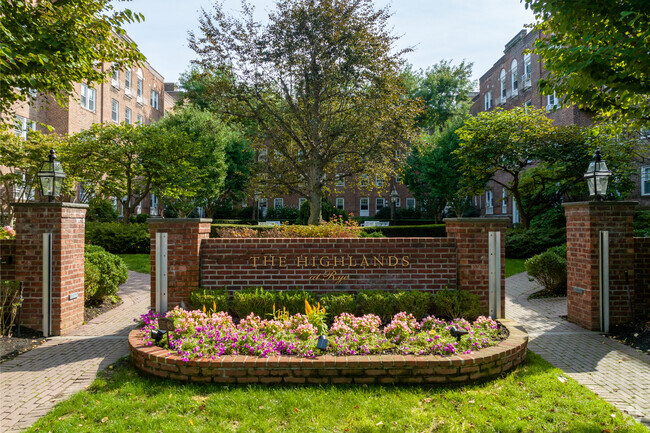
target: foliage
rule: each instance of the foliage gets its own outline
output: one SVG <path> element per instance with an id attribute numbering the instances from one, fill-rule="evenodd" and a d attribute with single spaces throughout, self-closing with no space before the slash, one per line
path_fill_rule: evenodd
<path id="1" fill-rule="evenodd" d="M 88 293 L 85 292 L 85 301 L 88 302 L 98 301 L 117 293 L 120 285 L 126 282 L 128 278 L 128 270 L 123 260 L 117 256 L 107 252 L 101 247 L 94 245 L 85 245 L 85 263 L 95 267 L 99 273 L 99 278 L 95 280 L 94 270 L 88 275 L 92 275 Z"/>
<path id="2" fill-rule="evenodd" d="M 228 302 L 229 296 L 226 290 L 213 290 L 202 288 L 193 290 L 190 294 L 190 304 L 193 309 L 200 310 L 210 313 L 217 313 L 221 311 L 228 311 Z"/>
<path id="3" fill-rule="evenodd" d="M 369 314 L 374 314 L 380 317 L 384 322 L 388 322 L 398 311 L 394 294 L 387 291 L 375 290 L 359 291 L 356 300 L 357 302 L 358 314 L 362 315 Z"/>
<path id="4" fill-rule="evenodd" d="M 308 322 L 316 328 L 318 329 L 317 334 L 320 336 L 327 334 L 328 328 L 326 322 L 327 313 L 324 307 L 321 307 L 320 302 L 312 306 L 306 298 L 305 301 L 305 312 L 308 318 Z"/>
<path id="5" fill-rule="evenodd" d="M 150 237 L 147 224 L 131 224 L 127 226 L 119 223 L 108 223 L 88 222 L 86 225 L 86 231 L 85 233 L 86 243 L 100 246 L 110 253 L 118 254 L 133 253 L 149 253 L 150 245 Z"/>
<path id="6" fill-rule="evenodd" d="M 431 311 L 433 299 L 433 294 L 429 292 L 418 291 L 414 290 L 407 291 L 399 291 L 394 294 L 395 304 L 397 311 L 410 313 L 418 320 L 420 320 Z"/>
<path id="7" fill-rule="evenodd" d="M 94 222 L 116 222 L 118 217 L 118 213 L 111 200 L 105 199 L 98 197 L 93 197 L 89 202 L 89 206 L 86 213 L 86 220 Z"/>
<path id="8" fill-rule="evenodd" d="M 321 204 L 321 216 L 324 221 L 330 221 L 334 217 L 341 220 L 345 221 L 349 218 L 346 212 L 335 207 L 330 201 L 323 197 Z M 295 223 L 303 225 L 308 224 L 309 219 L 311 210 L 311 206 L 309 202 L 304 202 L 299 210 L 299 215 Z"/>
<path id="9" fill-rule="evenodd" d="M 107 63 L 120 69 L 132 66 L 145 60 L 135 43 L 124 37 L 124 26 L 143 20 L 143 16 L 128 9 L 117 11 L 109 0 L 70 0 L 64 1 L 40 0 L 36 1 L 4 1 L 0 3 L 0 32 L 3 36 L 0 40 L 0 113 L 4 116 L 11 113 L 15 102 L 30 100 L 30 89 L 51 94 L 61 105 L 66 105 L 71 97 L 76 97 L 78 90 L 75 86 L 82 81 L 91 84 L 106 81 L 112 70 L 102 66 Z"/>
<path id="10" fill-rule="evenodd" d="M 479 296 L 470 292 L 463 290 L 440 290 L 434 294 L 433 301 L 435 311 L 438 316 L 449 318 L 465 318 L 471 321 L 478 316 L 480 311 L 480 300 Z"/>
<path id="11" fill-rule="evenodd" d="M 526 260 L 525 264 L 528 275 L 538 281 L 546 290 L 550 290 L 556 294 L 562 294 L 566 295 L 567 285 L 567 269 L 566 244 L 553 247 L 540 254 L 534 256 Z"/>
<path id="12" fill-rule="evenodd" d="M 6 336 L 11 337 L 17 314 L 23 302 L 23 296 L 21 283 L 17 281 L 0 281 L 0 336 Z"/>
<path id="13" fill-rule="evenodd" d="M 380 233 L 386 237 L 446 237 L 446 230 L 444 224 L 426 224 L 428 225 L 398 226 L 379 226 L 363 227 L 362 231 L 367 234 Z"/>
<path id="14" fill-rule="evenodd" d="M 364 238 L 382 238 L 387 237 L 380 231 L 370 231 L 362 230 L 359 237 Z"/>
<path id="15" fill-rule="evenodd" d="M 506 256 L 509 258 L 520 258 L 527 259 L 546 250 L 551 247 L 560 245 L 566 242 L 566 227 L 549 228 L 541 227 L 531 227 L 530 229 L 518 228 L 506 230 Z"/>
<path id="16" fill-rule="evenodd" d="M 128 270 L 141 273 L 150 274 L 151 272 L 151 259 L 150 254 L 117 254 L 125 263 L 128 269 Z"/>
<path id="17" fill-rule="evenodd" d="M 290 432 L 349 430 L 353 432 L 373 432 L 377 431 L 406 432 L 435 431 L 446 433 L 474 430 L 478 432 L 496 431 L 509 433 L 518 431 L 583 432 L 619 431 L 629 433 L 647 433 L 647 428 L 623 413 L 529 350 L 525 361 L 515 370 L 499 379 L 468 384 L 463 386 L 392 386 L 386 387 L 364 386 L 269 386 L 265 384 L 242 386 L 162 380 L 141 373 L 127 359 L 101 373 L 88 390 L 81 391 L 62 402 L 34 424 L 33 431 L 63 431 L 73 433 L 89 432 L 105 425 L 115 431 L 177 431 L 192 430 L 198 433 L 219 432 L 238 429 L 242 431 L 278 431 L 280 426 Z"/>
<path id="18" fill-rule="evenodd" d="M 635 214 L 633 224 L 635 237 L 650 237 L 650 211 L 638 210 Z"/>
<path id="19" fill-rule="evenodd" d="M 233 313 L 240 318 L 243 318 L 252 313 L 257 316 L 266 317 L 273 313 L 276 299 L 275 292 L 265 290 L 261 287 L 256 287 L 243 290 L 233 293 L 231 303 L 231 308 Z"/>
<path id="20" fill-rule="evenodd" d="M 424 105 L 424 109 L 416 118 L 416 125 L 424 130 L 427 134 L 431 134 L 448 126 L 455 118 L 464 117 L 469 111 L 471 104 L 470 92 L 474 89 L 475 82 L 471 80 L 472 70 L 472 63 L 467 63 L 463 60 L 459 65 L 455 66 L 449 61 L 444 60 L 425 71 L 421 70 L 414 72 L 409 65 L 403 73 L 402 77 L 407 83 L 409 97 L 421 100 Z"/>
<path id="21" fill-rule="evenodd" d="M 0 240 L 9 239 L 15 239 L 16 233 L 14 229 L 10 226 L 6 225 L 8 226 L 1 227 L 0 225 Z"/>
<path id="22" fill-rule="evenodd" d="M 526 6 L 532 9 L 538 21 L 535 28 L 546 36 L 534 42 L 534 52 L 539 56 L 550 76 L 540 81 L 540 89 L 547 94 L 555 92 L 563 97 L 564 104 L 575 104 L 584 109 L 598 112 L 603 117 L 631 124 L 636 130 L 650 125 L 650 83 L 646 72 L 650 70 L 650 60 L 647 50 L 650 39 L 650 28 L 647 2 L 640 0 L 625 0 L 612 2 L 607 0 L 575 0 L 568 2 L 552 0 L 526 0 Z"/>
<path id="23" fill-rule="evenodd" d="M 319 301 L 327 311 L 328 319 L 332 320 L 343 313 L 347 313 L 354 314 L 357 309 L 355 297 L 352 293 L 336 293 L 334 294 L 328 294 L 320 297 Z"/>
<path id="24" fill-rule="evenodd" d="M 150 215 L 145 213 L 141 213 L 136 215 L 132 215 L 130 218 L 130 223 L 135 224 L 145 224 L 150 217 Z"/>
<path id="25" fill-rule="evenodd" d="M 241 19 L 226 15 L 223 5 L 217 4 L 211 13 L 204 10 L 199 20 L 199 34 L 190 33 L 190 45 L 201 57 L 200 66 L 221 78 L 218 86 L 207 89 L 229 116 L 254 121 L 259 131 L 250 135 L 258 140 L 253 144 L 266 155 L 260 159 L 258 184 L 265 190 L 296 193 L 309 199 L 311 206 L 309 224 L 319 224 L 321 219 L 321 199 L 338 175 L 361 180 L 360 173 L 388 176 L 396 176 L 395 151 L 405 150 L 419 104 L 405 96 L 406 91 L 399 77 L 402 53 L 394 50 L 395 37 L 388 32 L 388 12 L 384 9 L 374 10 L 371 0 L 352 0 L 312 2 L 292 0 L 279 2 L 266 23 L 255 22 L 251 5 L 242 3 Z"/>
<path id="26" fill-rule="evenodd" d="M 258 226 L 224 225 L 213 225 L 215 237 L 228 238 L 247 238 L 252 237 L 279 238 L 310 238 L 314 237 L 323 238 L 335 238 L 360 237 L 360 229 L 355 221 L 341 221 L 333 217 L 330 222 L 323 221 L 320 225 L 316 226 L 292 225 L 285 224 L 277 226 Z"/>
<path id="27" fill-rule="evenodd" d="M 299 209 L 291 207 L 281 207 L 279 208 L 273 208 L 268 210 L 266 217 L 267 220 L 278 220 L 283 222 L 287 222 L 294 223 L 298 219 L 299 215 Z"/>

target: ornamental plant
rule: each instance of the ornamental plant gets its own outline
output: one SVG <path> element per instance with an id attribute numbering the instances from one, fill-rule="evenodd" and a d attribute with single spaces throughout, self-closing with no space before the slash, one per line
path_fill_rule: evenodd
<path id="1" fill-rule="evenodd" d="M 15 239 L 16 233 L 14 229 L 11 226 L 7 225 L 3 227 L 0 227 L 0 239 Z"/>

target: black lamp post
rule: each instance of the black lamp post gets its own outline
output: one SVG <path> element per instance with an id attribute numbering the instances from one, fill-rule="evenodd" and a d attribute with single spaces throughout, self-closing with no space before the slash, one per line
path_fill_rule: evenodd
<path id="1" fill-rule="evenodd" d="M 601 157 L 600 149 L 598 147 L 594 154 L 594 160 L 590 163 L 586 173 L 584 175 L 587 181 L 589 189 L 590 197 L 598 201 L 604 200 L 607 190 L 609 178 L 611 177 L 612 172 L 608 170 L 605 162 Z"/>
<path id="2" fill-rule="evenodd" d="M 399 198 L 399 195 L 394 185 L 393 184 L 392 190 L 390 194 L 391 210 L 391 221 L 395 221 L 395 213 L 396 203 Z"/>
<path id="3" fill-rule="evenodd" d="M 43 165 L 41 170 L 37 174 L 40 183 L 43 196 L 49 197 L 49 202 L 53 202 L 54 198 L 59 196 L 61 192 L 63 181 L 66 177 L 66 175 L 62 168 L 61 163 L 57 161 L 54 149 L 51 148 L 48 159 Z"/>

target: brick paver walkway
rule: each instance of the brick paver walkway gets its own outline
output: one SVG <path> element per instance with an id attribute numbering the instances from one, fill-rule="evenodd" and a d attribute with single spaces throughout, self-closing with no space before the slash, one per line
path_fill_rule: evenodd
<path id="1" fill-rule="evenodd" d="M 529 334 L 529 348 L 610 403 L 650 428 L 650 356 L 597 333 L 586 330 L 561 318 L 567 314 L 566 298 L 527 300 L 528 296 L 541 288 L 534 282 L 529 282 L 526 272 L 507 278 L 506 283 L 506 315 L 524 326 Z"/>
<path id="2" fill-rule="evenodd" d="M 48 338 L 44 344 L 9 361 L 0 364 L 0 432 L 15 432 L 30 426 L 39 418 L 51 410 L 54 405 L 91 384 L 98 372 L 128 354 L 127 335 L 134 325 L 133 319 L 146 312 L 150 304 L 149 275 L 129 272 L 129 279 L 120 289 L 119 295 L 124 301 L 122 305 L 96 318 L 63 337 Z"/>

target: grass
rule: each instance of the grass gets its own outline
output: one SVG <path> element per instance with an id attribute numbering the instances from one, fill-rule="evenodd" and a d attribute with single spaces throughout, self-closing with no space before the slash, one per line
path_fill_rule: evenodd
<path id="1" fill-rule="evenodd" d="M 524 272 L 526 271 L 525 264 L 525 259 L 513 259 L 505 258 L 505 277 L 507 278 L 513 275 Z"/>
<path id="2" fill-rule="evenodd" d="M 118 256 L 124 260 L 129 270 L 142 273 L 151 273 L 150 266 L 150 254 L 118 254 Z"/>
<path id="3" fill-rule="evenodd" d="M 502 379 L 459 387 L 428 387 L 330 386 L 299 387 L 281 386 L 230 386 L 179 383 L 146 376 L 137 372 L 126 359 L 111 368 L 86 391 L 80 392 L 56 407 L 27 431 L 88 432 L 304 432 L 465 432 L 527 432 L 531 431 L 566 432 L 648 432 L 645 428 L 620 412 L 572 379 L 563 377 L 562 371 L 553 367 L 537 355 L 529 353 L 526 363 Z"/>

